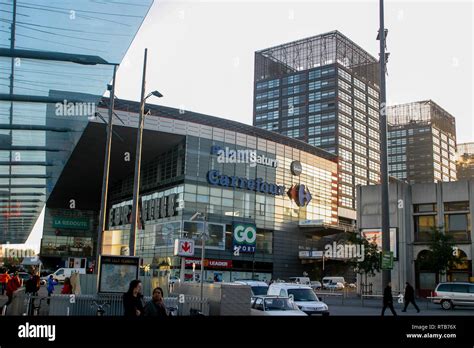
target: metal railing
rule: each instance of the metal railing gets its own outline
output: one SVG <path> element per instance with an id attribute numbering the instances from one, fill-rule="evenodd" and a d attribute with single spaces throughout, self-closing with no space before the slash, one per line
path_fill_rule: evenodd
<path id="1" fill-rule="evenodd" d="M 60 316 L 94 316 L 98 315 L 109 316 L 124 316 L 123 301 L 123 294 L 70 295 L 52 295 L 51 297 L 37 296 L 32 296 L 29 294 L 25 294 L 23 289 L 14 293 L 13 301 L 6 310 L 4 315 L 13 316 L 39 315 Z M 209 315 L 209 300 L 204 297 L 201 313 L 201 302 L 200 297 L 187 295 L 180 295 L 176 297 L 168 297 L 164 298 L 164 303 L 167 308 L 173 310 L 173 315 L 184 316 L 196 315 L 198 312 L 204 315 Z M 144 304 L 151 300 L 151 296 L 144 296 Z M 45 310 L 39 310 L 41 306 Z"/>

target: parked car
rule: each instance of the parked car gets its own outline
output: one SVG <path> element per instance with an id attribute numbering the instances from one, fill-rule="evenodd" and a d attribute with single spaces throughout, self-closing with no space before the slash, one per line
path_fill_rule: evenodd
<path id="1" fill-rule="evenodd" d="M 321 282 L 317 281 L 311 281 L 310 285 L 313 290 L 320 290 L 322 289 L 322 285 Z"/>
<path id="2" fill-rule="evenodd" d="M 319 300 L 317 296 L 309 285 L 298 284 L 292 283 L 274 283 L 270 285 L 268 291 L 268 295 L 283 297 L 290 297 L 298 307 L 300 309 L 304 312 L 309 315 L 316 314 L 329 315 L 329 310 L 327 305 L 323 302 Z"/>
<path id="3" fill-rule="evenodd" d="M 344 286 L 346 283 L 344 277 L 332 276 L 327 276 L 322 279 L 322 284 L 324 289 L 327 289 L 327 284 L 328 286 L 331 282 L 336 283 L 338 282 L 343 284 Z"/>
<path id="4" fill-rule="evenodd" d="M 251 315 L 276 316 L 306 316 L 307 314 L 300 310 L 296 304 L 288 297 L 270 296 L 258 296 L 252 297 L 251 308 Z"/>
<path id="5" fill-rule="evenodd" d="M 435 298 L 433 302 L 437 304 L 440 304 L 443 309 L 448 310 L 452 309 L 456 306 L 474 306 L 474 284 L 465 282 L 451 282 L 449 283 L 442 283 L 438 284 L 433 294 Z"/>
<path id="6" fill-rule="evenodd" d="M 266 283 L 262 281 L 252 280 L 238 280 L 240 281 L 236 281 L 233 283 L 247 285 L 251 286 L 252 296 L 256 296 L 267 295 L 268 288 L 269 288 L 267 284 Z"/>
<path id="7" fill-rule="evenodd" d="M 344 284 L 340 282 L 330 282 L 325 285 L 325 288 L 328 290 L 340 290 L 344 289 Z"/>

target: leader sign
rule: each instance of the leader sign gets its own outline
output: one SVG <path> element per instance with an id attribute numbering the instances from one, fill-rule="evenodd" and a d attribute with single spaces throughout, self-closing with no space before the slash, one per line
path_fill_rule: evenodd
<path id="1" fill-rule="evenodd" d="M 256 237 L 257 239 L 256 227 L 254 224 L 234 223 L 233 228 L 233 245 L 234 251 L 237 250 L 241 253 L 254 253 L 256 249 Z"/>

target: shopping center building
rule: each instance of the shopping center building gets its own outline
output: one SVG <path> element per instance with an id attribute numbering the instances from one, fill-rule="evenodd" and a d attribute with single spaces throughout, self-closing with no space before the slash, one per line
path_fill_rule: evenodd
<path id="1" fill-rule="evenodd" d="M 193 278 L 193 262 L 196 279 L 200 269 L 201 247 L 201 232 L 205 229 L 209 234 L 205 250 L 205 279 L 228 281 L 253 278 L 265 279 L 290 277 L 313 271 L 316 265 L 301 257 L 301 250 L 315 250 L 324 237 L 344 230 L 338 222 L 337 159 L 335 155 L 298 140 L 237 122 L 183 110 L 153 105 L 147 105 L 142 149 L 140 219 L 136 242 L 136 255 L 143 258 L 142 265 L 153 270 L 169 270 L 172 275 L 179 276 L 181 258 L 174 255 L 174 243 L 177 238 L 195 239 L 195 255 L 186 258 L 186 278 Z M 60 264 L 74 251 L 76 257 L 86 257 L 90 264 L 95 259 L 97 230 L 106 126 L 99 116 L 88 124 L 47 203 L 41 254 L 45 262 Z M 128 254 L 137 126 L 139 102 L 116 100 L 115 105 L 114 137 L 112 145 L 109 190 L 107 230 L 104 235 L 103 254 Z M 245 240 L 234 240 L 234 230 L 239 224 L 256 228 L 256 242 L 252 243 L 252 234 Z M 104 99 L 98 109 L 98 114 L 107 115 L 108 100 Z M 204 219 L 191 219 L 198 211 Z M 72 200 L 76 209 L 69 208 Z"/>

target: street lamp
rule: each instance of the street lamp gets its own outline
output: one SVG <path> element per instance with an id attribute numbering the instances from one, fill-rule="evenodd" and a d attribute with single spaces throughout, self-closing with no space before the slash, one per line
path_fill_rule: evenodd
<path id="1" fill-rule="evenodd" d="M 142 149 L 142 143 L 144 123 L 144 111 L 146 99 L 152 96 L 160 98 L 164 96 L 159 92 L 155 90 L 145 96 L 145 89 L 147 58 L 147 49 L 145 49 L 144 56 L 144 61 L 142 79 L 142 86 L 140 106 L 138 125 L 135 164 L 134 182 L 133 203 L 132 209 L 129 248 L 129 256 L 135 256 L 135 244 L 138 215 L 138 204 L 140 185 L 140 173 Z"/>
<path id="2" fill-rule="evenodd" d="M 199 212 L 196 212 L 190 219 L 190 221 L 193 221 L 199 217 L 203 218 L 204 223 L 203 230 L 201 234 L 201 265 L 200 286 L 200 310 L 202 314 L 203 306 L 203 293 L 204 269 L 205 247 L 205 242 L 208 236 L 208 230 L 207 225 L 208 227 L 207 219 L 205 215 Z"/>

